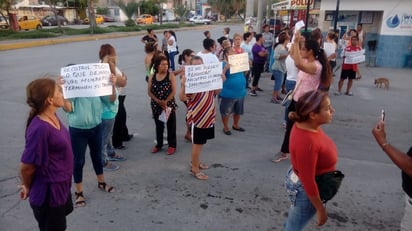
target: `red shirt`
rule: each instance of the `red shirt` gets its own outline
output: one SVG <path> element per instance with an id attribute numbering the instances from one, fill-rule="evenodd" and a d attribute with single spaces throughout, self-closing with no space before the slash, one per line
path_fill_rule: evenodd
<path id="1" fill-rule="evenodd" d="M 298 176 L 308 196 L 317 196 L 319 193 L 314 177 L 334 170 L 338 159 L 336 146 L 330 137 L 325 134 L 321 128 L 318 132 L 309 131 L 299 128 L 295 124 L 291 130 L 289 147 L 291 158 L 291 163 L 294 171 Z"/>
<path id="2" fill-rule="evenodd" d="M 358 65 L 356 64 L 345 64 L 345 60 L 343 61 L 342 70 L 350 70 L 357 71 L 358 69 Z M 354 46 L 350 45 L 345 48 L 344 52 L 348 52 L 359 51 L 361 50 L 361 47 L 357 46 Z"/>

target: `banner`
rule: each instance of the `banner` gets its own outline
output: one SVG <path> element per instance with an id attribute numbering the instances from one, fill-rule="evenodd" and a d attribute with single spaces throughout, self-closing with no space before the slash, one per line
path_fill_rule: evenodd
<path id="1" fill-rule="evenodd" d="M 228 62 L 230 65 L 230 74 L 247 71 L 249 71 L 249 60 L 248 55 L 247 53 L 244 53 L 240 54 L 232 55 L 228 56 Z"/>
<path id="2" fill-rule="evenodd" d="M 364 56 L 365 50 L 363 49 L 359 51 L 355 51 L 349 52 L 345 51 L 345 56 L 344 63 L 347 64 L 356 64 L 360 63 L 365 62 L 365 54 Z"/>
<path id="3" fill-rule="evenodd" d="M 79 97 L 92 97 L 108 95 L 112 95 L 112 85 L 110 82 L 110 77 L 111 73 L 110 71 L 109 64 L 105 63 L 93 63 L 89 64 L 82 64 L 69 66 L 61 68 L 61 75 L 64 81 L 63 88 L 63 94 L 65 99 Z"/>
<path id="4" fill-rule="evenodd" d="M 199 65 L 186 65 L 185 68 L 186 83 L 185 84 L 185 93 L 188 94 L 208 91 L 212 90 L 221 89 L 223 84 L 222 81 L 222 63 L 220 62 L 218 63 L 207 64 Z"/>
<path id="5" fill-rule="evenodd" d="M 290 3 L 289 8 L 290 9 L 298 10 L 299 9 L 307 9 L 308 2 L 309 0 L 289 0 Z M 313 9 L 314 5 L 314 0 L 310 0 L 310 5 L 310 9 Z"/>

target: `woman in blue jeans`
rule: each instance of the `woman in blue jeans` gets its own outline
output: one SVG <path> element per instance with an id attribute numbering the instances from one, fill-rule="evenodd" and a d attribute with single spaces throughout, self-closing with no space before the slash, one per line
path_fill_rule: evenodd
<path id="1" fill-rule="evenodd" d="M 326 135 L 326 134 L 320 126 L 331 122 L 334 111 L 328 94 L 319 90 L 314 90 L 306 93 L 301 96 L 295 106 L 295 110 L 289 114 L 289 118 L 295 122 L 290 135 L 290 144 L 291 166 L 287 174 L 285 184 L 287 194 L 290 200 L 291 204 L 285 226 L 285 231 L 299 231 L 303 229 L 312 217 L 316 215 L 316 222 L 318 226 L 324 225 L 328 219 L 326 209 L 321 199 L 315 177 L 331 171 L 335 171 L 338 159 L 338 155 L 336 146 L 332 139 Z"/>
<path id="2" fill-rule="evenodd" d="M 288 50 L 286 46 L 289 42 L 290 39 L 288 34 L 285 32 L 283 32 L 279 34 L 278 39 L 279 37 L 279 42 L 274 45 L 274 62 L 271 69 L 272 69 L 272 74 L 274 78 L 275 82 L 271 102 L 277 104 L 281 103 L 282 99 L 279 95 L 282 85 L 284 76 L 286 72 L 286 67 L 285 60 L 289 54 Z"/>

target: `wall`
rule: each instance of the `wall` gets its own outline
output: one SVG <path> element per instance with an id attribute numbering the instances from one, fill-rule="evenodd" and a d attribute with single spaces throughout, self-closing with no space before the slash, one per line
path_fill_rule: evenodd
<path id="1" fill-rule="evenodd" d="M 354 27 L 357 23 L 361 21 L 362 16 L 362 12 L 373 12 L 373 24 L 364 23 L 363 28 L 365 32 L 365 44 L 367 60 L 371 53 L 367 49 L 367 42 L 371 40 L 377 40 L 376 57 L 376 65 L 383 67 L 392 67 L 397 68 L 402 67 L 405 55 L 412 52 L 408 48 L 412 43 L 412 0 L 396 0 L 392 1 L 384 0 L 340 0 L 339 15 L 353 11 L 358 12 L 358 16 L 349 21 L 338 21 L 338 26 L 347 23 L 349 27 Z M 321 15 L 320 20 L 325 20 L 325 14 L 336 11 L 336 0 L 321 0 Z M 321 24 L 321 29 L 326 30 L 333 27 L 333 21 L 323 21 Z"/>

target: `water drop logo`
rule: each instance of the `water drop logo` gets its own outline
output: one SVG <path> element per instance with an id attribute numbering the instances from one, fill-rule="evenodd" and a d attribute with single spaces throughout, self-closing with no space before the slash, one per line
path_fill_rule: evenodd
<path id="1" fill-rule="evenodd" d="M 400 24 L 400 20 L 397 14 L 394 16 L 389 17 L 386 21 L 386 25 L 390 28 L 395 28 L 399 26 Z"/>

